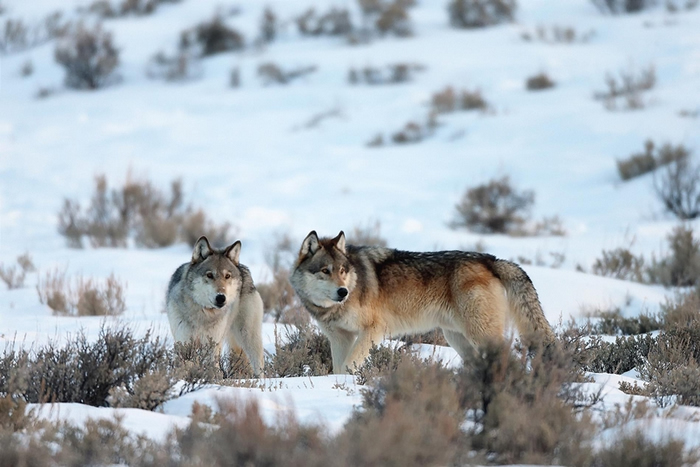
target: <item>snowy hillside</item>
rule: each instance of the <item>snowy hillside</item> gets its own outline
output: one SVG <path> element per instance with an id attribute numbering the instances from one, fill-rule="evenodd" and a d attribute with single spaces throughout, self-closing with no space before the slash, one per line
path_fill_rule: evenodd
<path id="1" fill-rule="evenodd" d="M 139 247 L 130 239 L 128 248 L 71 248 L 58 230 L 58 216 L 67 198 L 89 206 L 97 176 L 105 175 L 110 188 L 122 186 L 129 177 L 148 181 L 166 193 L 172 181 L 181 178 L 185 202 L 203 210 L 217 224 L 229 223 L 242 244 L 241 261 L 251 267 L 256 284 L 271 281 L 269 253 L 279 235 L 288 234 L 296 249 L 310 229 L 329 236 L 378 222 L 389 246 L 407 250 L 478 249 L 522 263 L 538 291 L 548 320 L 554 324 L 617 308 L 625 318 L 657 311 L 678 290 L 589 273 L 602 251 L 623 247 L 648 259 L 668 254 L 668 235 L 678 223 L 657 198 L 651 173 L 622 183 L 615 162 L 642 151 L 646 140 L 685 146 L 697 156 L 700 146 L 700 8 L 670 14 L 662 5 L 629 15 L 602 14 L 590 0 L 519 0 L 515 21 L 477 29 L 450 28 L 445 1 L 419 0 L 410 10 L 411 36 L 386 35 L 355 45 L 342 36 L 303 36 L 294 20 L 311 6 L 321 13 L 333 7 L 347 9 L 356 24 L 362 15 L 355 0 L 256 1 L 184 0 L 160 5 L 153 14 L 119 16 L 101 21 L 119 50 L 118 81 L 92 92 L 64 87 L 64 70 L 54 59 L 57 38 L 0 55 L 0 263 L 8 267 L 27 252 L 37 269 L 27 274 L 23 287 L 11 289 L 0 283 L 0 344 L 30 347 L 67 339 L 82 330 L 93 340 L 103 324 L 124 323 L 140 336 L 150 329 L 156 335 L 171 338 L 164 307 L 166 286 L 173 271 L 190 258 L 192 245 L 182 242 L 156 250 Z M 350 375 L 266 379 L 253 388 L 213 386 L 168 401 L 155 412 L 122 408 L 126 429 L 162 439 L 171 426 L 187 426 L 193 400 L 213 406 L 216 397 L 257 398 L 266 421 L 273 424 L 280 413 L 294 412 L 302 423 L 322 423 L 337 433 L 362 399 L 359 386 Z M 449 228 L 465 190 L 506 174 L 518 190 L 535 192 L 530 224 L 557 215 L 567 235 L 514 236 Z M 39 299 L 35 285 L 52 271 L 104 281 L 112 274 L 125 284 L 125 312 L 116 318 L 57 316 Z M 201 58 L 191 79 L 172 82 L 147 75 L 148 63 L 156 53 L 176 54 L 181 32 L 211 18 L 217 12 L 245 38 L 245 48 Z M 481 91 L 489 110 L 439 113 L 436 127 L 412 144 L 395 144 L 390 137 L 411 122 L 423 125 L 429 118 L 433 96 L 447 87 Z M 87 9 L 93 0 L 3 0 L 0 22 L 19 19 L 32 26 L 58 10 L 64 21 L 98 21 Z M 654 68 L 656 83 L 642 94 L 643 109 L 610 111 L 595 95 L 607 91 L 606 76 Z M 699 409 L 686 407 L 670 416 L 660 415 L 647 429 L 657 437 L 681 436 L 689 447 L 700 445 Z M 348 82 L 351 71 L 373 66 L 381 70 L 398 63 L 417 67 L 406 82 L 374 85 Z M 623 375 L 595 374 L 584 390 L 592 395 L 602 388 L 604 411 L 628 399 L 618 388 L 619 380 L 640 381 L 635 369 Z M 81 422 L 89 417 L 111 417 L 115 409 L 69 404 L 36 407 L 40 416 Z M 257 71 L 267 62 L 286 70 L 315 66 L 315 70 L 287 84 L 266 84 Z M 280 26 L 273 42 L 259 41 L 261 18 L 266 7 L 275 12 Z M 538 40 L 538 29 L 574 28 L 574 41 Z M 545 72 L 556 86 L 540 91 L 527 91 L 526 79 Z M 269 317 L 264 327 L 266 351 L 274 353 L 274 325 Z M 435 353 L 456 368 L 460 360 L 452 350 L 440 348 Z M 384 145 L 368 145 L 381 133 Z M 238 86 L 231 86 L 232 73 L 238 73 Z M 610 430 L 600 435 L 601 443 L 612 436 Z"/>

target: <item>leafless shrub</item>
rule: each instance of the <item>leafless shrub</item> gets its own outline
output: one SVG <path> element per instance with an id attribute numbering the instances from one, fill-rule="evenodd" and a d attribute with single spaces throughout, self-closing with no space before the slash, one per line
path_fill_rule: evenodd
<path id="1" fill-rule="evenodd" d="M 18 53 L 44 44 L 64 34 L 70 26 L 70 22 L 64 21 L 60 12 L 56 12 L 46 16 L 38 23 L 31 25 L 27 24 L 21 19 L 13 19 L 9 18 L 5 20 L 4 24 L 0 29 L 0 54 Z"/>
<path id="2" fill-rule="evenodd" d="M 602 250 L 602 257 L 595 260 L 592 270 L 594 274 L 625 280 L 630 280 L 640 282 L 644 282 L 645 273 L 643 257 L 634 255 L 628 248 L 618 248 L 613 250 Z"/>
<path id="3" fill-rule="evenodd" d="M 409 2 L 403 1 L 395 1 L 386 6 L 376 19 L 375 26 L 380 35 L 386 35 L 391 34 L 400 37 L 407 37 L 413 34 L 410 18 L 407 7 Z"/>
<path id="4" fill-rule="evenodd" d="M 200 236 L 205 235 L 213 246 L 222 247 L 229 243 L 231 237 L 230 232 L 232 229 L 231 223 L 225 222 L 217 225 L 212 219 L 208 218 L 202 208 L 196 209 L 190 207 L 185 210 L 185 214 L 180 219 L 180 231 L 178 236 L 185 244 L 194 245 Z M 164 246 L 162 241 L 158 246 Z"/>
<path id="5" fill-rule="evenodd" d="M 466 228 L 481 233 L 518 233 L 529 216 L 529 211 L 534 202 L 534 192 L 527 190 L 519 192 L 512 186 L 508 176 L 504 176 L 499 179 L 494 179 L 489 182 L 467 190 L 456 207 L 457 212 L 455 218 L 450 224 L 453 229 Z"/>
<path id="6" fill-rule="evenodd" d="M 13 289 L 22 288 L 24 285 L 24 281 L 26 276 L 25 272 L 15 266 L 10 266 L 6 267 L 0 263 L 0 278 L 6 285 L 8 289 Z"/>
<path id="7" fill-rule="evenodd" d="M 639 369 L 646 361 L 647 356 L 657 343 L 656 339 L 649 334 L 616 337 L 615 342 L 605 342 L 597 335 L 591 335 L 598 331 L 590 322 L 582 328 L 571 328 L 566 331 L 563 339 L 565 346 L 571 351 L 575 362 L 584 371 L 603 373 L 622 374 L 635 368 Z"/>
<path id="8" fill-rule="evenodd" d="M 618 171 L 622 180 L 627 180 L 652 172 L 658 168 L 675 162 L 688 159 L 691 153 L 685 146 L 681 145 L 674 146 L 669 143 L 666 143 L 658 148 L 652 140 L 646 140 L 643 152 L 631 154 L 629 158 L 617 160 Z"/>
<path id="9" fill-rule="evenodd" d="M 68 88 L 95 90 L 106 86 L 116 81 L 117 77 L 115 72 L 119 62 L 119 50 L 113 45 L 111 33 L 104 31 L 99 23 L 92 28 L 86 27 L 82 22 L 70 29 L 61 39 L 55 49 L 55 59 L 64 69 L 66 73 L 64 82 Z"/>
<path id="10" fill-rule="evenodd" d="M 271 426 L 266 425 L 256 402 L 243 403 L 233 400 L 218 400 L 218 414 L 214 420 L 219 423 L 214 430 L 208 428 L 201 414 L 193 415 L 192 423 L 186 429 L 177 429 L 159 450 L 161 459 L 159 465 L 258 465 L 262 466 L 319 467 L 332 464 L 328 438 L 320 427 L 301 425 L 293 415 L 282 416 Z"/>
<path id="11" fill-rule="evenodd" d="M 390 344 L 374 344 L 370 350 L 367 358 L 360 364 L 355 363 L 353 368 L 347 368 L 346 370 L 352 371 L 358 384 L 365 385 L 371 382 L 381 375 L 396 371 L 401 362 L 406 359 L 410 360 L 415 364 L 423 363 L 414 353 L 407 344 L 399 343 L 392 343 Z"/>
<path id="12" fill-rule="evenodd" d="M 67 277 L 65 272 L 57 269 L 46 274 L 43 280 L 38 280 L 37 289 L 40 303 L 45 304 L 51 308 L 54 314 L 70 316 L 111 316 L 118 315 L 124 312 L 126 308 L 124 293 L 125 286 L 112 274 L 102 283 L 89 279 L 78 277 L 71 281 Z"/>
<path id="13" fill-rule="evenodd" d="M 206 384 L 229 384 L 239 378 L 252 378 L 252 372 L 246 360 L 231 352 L 220 357 L 213 342 L 176 343 L 174 350 L 149 332 L 137 339 L 127 327 L 102 328 L 96 341 L 89 341 L 82 332 L 61 346 L 52 342 L 31 351 L 17 350 L 7 346 L 0 358 L 0 370 L 8 372 L 0 374 L 0 397 L 4 394 L 29 402 L 78 402 L 94 406 L 131 407 L 152 410 L 171 398 L 200 388 Z M 179 381 L 179 392 L 174 389 Z"/>
<path id="14" fill-rule="evenodd" d="M 402 129 L 392 134 L 391 137 L 392 141 L 396 144 L 414 144 L 422 141 L 429 133 L 421 124 L 411 121 L 406 123 Z"/>
<path id="15" fill-rule="evenodd" d="M 40 86 L 35 95 L 36 99 L 44 99 L 49 97 L 57 93 L 57 92 L 56 88 L 50 87 Z"/>
<path id="16" fill-rule="evenodd" d="M 37 290 L 39 297 L 40 303 L 45 304 L 51 308 L 55 314 L 66 315 L 70 313 L 71 309 L 72 294 L 69 288 L 66 272 L 56 269 L 52 272 L 46 273 L 44 280 L 39 279 L 37 286 Z"/>
<path id="17" fill-rule="evenodd" d="M 199 78 L 202 74 L 202 69 L 197 57 L 187 50 L 180 50 L 173 56 L 169 56 L 164 52 L 158 52 L 151 58 L 147 66 L 146 71 L 147 76 L 154 79 L 163 79 L 167 81 L 184 81 Z"/>
<path id="18" fill-rule="evenodd" d="M 84 214 L 79 202 L 66 199 L 59 214 L 58 231 L 66 237 L 70 247 L 82 247 L 82 237 L 88 237 L 93 247 L 126 247 L 128 238 L 134 238 L 137 245 L 149 248 L 164 247 L 181 240 L 192 245 L 200 235 L 206 235 L 215 246 L 224 245 L 229 239 L 230 223 L 225 223 L 218 225 L 208 218 L 202 209 L 195 209 L 190 205 L 185 205 L 181 180 L 172 181 L 170 196 L 164 194 L 148 181 L 135 180 L 129 177 L 122 188 L 109 190 L 105 175 L 96 176 L 96 189 L 88 209 Z"/>
<path id="19" fill-rule="evenodd" d="M 81 280 L 78 284 L 77 289 L 78 299 L 75 306 L 78 316 L 104 316 L 108 315 L 112 316 L 121 314 L 126 308 L 124 297 L 124 285 L 118 281 L 114 275 L 109 275 L 103 287 L 91 279 Z"/>
<path id="20" fill-rule="evenodd" d="M 333 7 L 325 13 L 318 14 L 314 8 L 310 8 L 295 19 L 299 33 L 303 36 L 345 36 L 351 33 L 354 29 L 352 24 L 350 15 L 347 9 L 341 9 Z"/>
<path id="21" fill-rule="evenodd" d="M 170 369 L 159 370 L 161 369 L 146 372 L 134 382 L 131 388 L 127 388 L 125 384 L 111 388 L 109 392 L 108 402 L 111 407 L 128 408 L 135 408 L 152 411 L 171 398 L 171 391 L 177 381 L 176 377 Z"/>
<path id="22" fill-rule="evenodd" d="M 64 346 L 59 347 L 54 343 L 47 344 L 29 353 L 17 352 L 6 348 L 2 361 L 14 372 L 23 376 L 20 383 L 12 387 L 1 387 L 0 392 L 13 391 L 13 394 L 33 403 L 47 402 L 77 402 L 100 407 L 107 406 L 111 389 L 120 387 L 131 394 L 138 380 L 152 372 L 154 368 L 169 368 L 168 351 L 163 341 L 147 332 L 143 338 L 136 338 L 128 328 L 102 328 L 96 341 L 90 342 L 82 332 L 68 340 Z"/>
<path id="23" fill-rule="evenodd" d="M 381 236 L 381 222 L 377 220 L 373 222 L 368 222 L 366 226 L 359 225 L 355 225 L 348 236 L 348 243 L 353 245 L 374 246 L 387 247 L 387 240 Z"/>
<path id="24" fill-rule="evenodd" d="M 103 18 L 125 17 L 130 15 L 141 16 L 149 15 L 155 12 L 160 5 L 165 4 L 171 4 L 178 3 L 182 0 L 121 0 L 116 2 L 109 0 L 97 0 L 88 7 L 88 11 L 97 15 Z"/>
<path id="25" fill-rule="evenodd" d="M 556 83 L 545 73 L 541 71 L 541 73 L 527 78 L 526 83 L 526 89 L 530 91 L 536 91 L 548 89 L 554 87 Z"/>
<path id="26" fill-rule="evenodd" d="M 692 110 L 684 109 L 680 111 L 679 110 L 678 115 L 683 118 L 692 118 L 694 119 L 700 117 L 700 111 L 696 110 Z"/>
<path id="27" fill-rule="evenodd" d="M 526 30 L 521 33 L 521 38 L 525 41 L 530 42 L 537 41 L 550 44 L 565 44 L 584 43 L 588 42 L 596 33 L 592 30 L 584 33 L 580 33 L 573 27 L 566 27 L 555 25 L 548 28 L 544 26 L 539 26 L 533 31 Z"/>
<path id="28" fill-rule="evenodd" d="M 673 327 L 659 335 L 656 346 L 649 352 L 646 363 L 640 370 L 640 375 L 648 384 L 647 389 L 659 406 L 663 407 L 676 403 L 683 405 L 700 406 L 700 327 L 696 320 L 691 326 L 679 327 Z"/>
<path id="29" fill-rule="evenodd" d="M 602 100 L 606 108 L 611 111 L 618 110 L 618 103 L 621 99 L 624 104 L 621 110 L 634 110 L 644 108 L 646 104 L 643 97 L 643 93 L 653 88 L 656 83 L 656 75 L 654 65 L 648 67 L 637 72 L 633 69 L 623 70 L 619 71 L 619 82 L 613 74 L 607 73 L 605 80 L 608 88 L 607 91 L 595 93 L 594 97 L 599 100 Z"/>
<path id="30" fill-rule="evenodd" d="M 676 327 L 697 327 L 700 320 L 700 294 L 697 287 L 686 293 L 679 294 L 672 299 L 667 299 L 665 303 L 661 304 L 660 316 L 663 320 L 665 329 L 670 329 Z"/>
<path id="31" fill-rule="evenodd" d="M 700 4 L 700 0 L 666 0 L 665 6 L 668 12 L 675 13 L 684 10 L 689 11 L 694 9 Z"/>
<path id="32" fill-rule="evenodd" d="M 222 376 L 220 362 L 216 343 L 211 339 L 205 342 L 197 340 L 192 340 L 182 343 L 177 341 L 174 347 L 174 356 L 178 370 L 178 377 L 182 379 L 185 383 L 180 390 L 180 395 L 197 390 L 208 384 L 212 384 L 220 381 Z"/>
<path id="33" fill-rule="evenodd" d="M 424 71 L 425 67 L 416 63 L 396 63 L 387 65 L 381 68 L 371 66 L 367 66 L 361 69 L 351 68 L 348 73 L 348 80 L 350 84 L 354 84 L 381 85 L 402 83 L 411 81 L 417 72 Z"/>
<path id="34" fill-rule="evenodd" d="M 668 255 L 658 260 L 654 257 L 647 271 L 649 282 L 662 284 L 668 286 L 683 286 L 700 285 L 700 241 L 694 237 L 694 233 L 690 226 L 679 225 L 668 236 L 670 251 Z"/>
<path id="35" fill-rule="evenodd" d="M 356 411 L 337 439 L 335 448 L 339 458 L 347 465 L 451 465 L 462 448 L 464 438 L 459 428 L 464 416 L 459 406 L 459 396 L 452 372 L 442 367 L 437 363 L 422 362 L 406 357 L 401 359 L 392 367 L 379 372 L 379 376 L 373 378 L 363 390 L 362 408 Z"/>
<path id="36" fill-rule="evenodd" d="M 413 34 L 409 11 L 415 4 L 415 0 L 358 0 L 362 15 L 362 27 L 356 29 L 348 38 L 350 43 L 358 43 L 367 42 L 376 36 L 393 35 L 399 37 L 407 37 Z"/>
<path id="37" fill-rule="evenodd" d="M 656 4 L 656 0 L 592 0 L 593 3 L 601 12 L 611 14 L 619 14 L 639 12 Z"/>
<path id="38" fill-rule="evenodd" d="M 284 85 L 304 76 L 308 75 L 317 71 L 317 67 L 313 65 L 312 66 L 298 67 L 284 71 L 280 66 L 272 62 L 268 62 L 259 65 L 257 72 L 265 85 L 276 84 Z"/>
<path id="39" fill-rule="evenodd" d="M 454 27 L 459 28 L 480 28 L 513 21 L 517 8 L 517 4 L 516 0 L 451 0 L 448 6 L 448 12 L 450 24 Z"/>
<path id="40" fill-rule="evenodd" d="M 671 438 L 658 441 L 651 440 L 641 429 L 630 432 L 621 431 L 620 435 L 606 443 L 603 447 L 594 453 L 591 460 L 585 464 L 592 467 L 616 466 L 625 467 L 669 466 L 692 465 L 700 460 L 700 454 L 697 449 L 687 449 L 684 440 Z"/>
<path id="41" fill-rule="evenodd" d="M 488 109 L 489 105 L 483 97 L 480 90 L 477 89 L 473 91 L 463 90 L 457 93 L 450 85 L 443 90 L 434 93 L 431 98 L 431 107 L 432 111 L 439 114 L 450 113 L 456 111 L 460 111 L 479 110 L 484 111 Z"/>
<path id="42" fill-rule="evenodd" d="M 536 236 L 566 236 L 567 232 L 560 217 L 557 215 L 549 217 L 543 217 L 541 221 L 536 222 L 530 233 Z"/>
<path id="43" fill-rule="evenodd" d="M 285 327 L 286 334 L 283 340 L 277 333 L 275 337 L 275 353 L 267 357 L 265 374 L 278 377 L 317 376 L 327 375 L 333 371 L 332 361 L 329 341 L 316 327 L 310 324 L 298 326 Z"/>
<path id="44" fill-rule="evenodd" d="M 278 21 L 277 16 L 271 8 L 266 7 L 263 13 L 260 23 L 260 36 L 264 43 L 270 43 L 274 41 L 278 33 L 279 25 Z"/>
<path id="45" fill-rule="evenodd" d="M 657 196 L 667 210 L 682 220 L 694 219 L 700 215 L 700 166 L 691 161 L 689 157 L 684 156 L 666 165 L 654 179 L 654 186 Z"/>
<path id="46" fill-rule="evenodd" d="M 443 346 L 448 347 L 449 343 L 447 342 L 441 329 L 436 329 L 423 333 L 404 336 L 400 339 L 408 346 L 415 344 L 422 344 Z"/>
<path id="47" fill-rule="evenodd" d="M 661 329 L 664 324 L 660 317 L 646 313 L 631 317 L 623 317 L 619 309 L 604 311 L 598 311 L 591 315 L 596 320 L 590 329 L 594 334 L 614 335 L 636 335 L 649 333 Z"/>
<path id="48" fill-rule="evenodd" d="M 29 48 L 30 39 L 29 38 L 29 27 L 20 19 L 15 20 L 11 19 L 7 19 L 5 22 L 4 27 L 0 33 L 0 51 L 7 53 L 14 50 L 20 51 Z"/>
<path id="49" fill-rule="evenodd" d="M 243 49 L 245 44 L 244 36 L 238 31 L 230 27 L 224 22 L 224 18 L 220 14 L 216 14 L 211 20 L 203 22 L 193 28 L 186 30 L 181 33 L 179 47 L 181 51 L 189 51 L 198 56 L 208 56 L 229 51 L 238 51 Z"/>
<path id="50" fill-rule="evenodd" d="M 517 344 L 514 353 L 508 343 L 494 342 L 479 348 L 466 362 L 459 374 L 459 387 L 460 403 L 467 411 L 468 419 L 475 422 L 469 430 L 472 449 L 487 454 L 491 462 L 508 463 L 557 463 L 566 462 L 586 451 L 593 429 L 589 416 L 578 408 L 586 405 L 586 398 L 573 382 L 580 381 L 582 377 L 580 370 L 573 364 L 572 354 L 563 346 L 552 346 L 545 349 L 538 346 L 527 347 Z"/>
<path id="51" fill-rule="evenodd" d="M 265 313 L 271 314 L 277 322 L 299 326 L 308 325 L 310 319 L 309 314 L 301 303 L 289 282 L 290 270 L 296 254 L 296 246 L 288 233 L 282 233 L 277 235 L 272 246 L 267 251 L 265 260 L 272 273 L 272 280 L 268 282 L 258 282 L 256 286 L 263 300 Z"/>
<path id="52" fill-rule="evenodd" d="M 17 262 L 24 272 L 36 272 L 36 267 L 33 262 L 31 255 L 27 252 L 17 257 Z"/>

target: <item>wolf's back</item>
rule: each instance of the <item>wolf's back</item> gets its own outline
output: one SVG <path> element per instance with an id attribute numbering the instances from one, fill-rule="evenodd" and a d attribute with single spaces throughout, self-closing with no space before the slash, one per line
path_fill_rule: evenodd
<path id="1" fill-rule="evenodd" d="M 537 293 L 531 280 L 524 270 L 516 264 L 506 260 L 498 259 L 493 263 L 493 268 L 506 290 L 510 310 L 521 334 L 540 334 L 547 343 L 555 341 L 555 337 L 550 325 L 543 312 Z"/>

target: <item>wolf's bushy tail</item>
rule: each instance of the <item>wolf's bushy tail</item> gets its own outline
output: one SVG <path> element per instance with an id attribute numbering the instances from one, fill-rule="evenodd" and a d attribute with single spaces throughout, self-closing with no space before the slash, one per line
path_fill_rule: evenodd
<path id="1" fill-rule="evenodd" d="M 509 306 L 512 317 L 515 321 L 521 335 L 540 334 L 547 344 L 556 340 L 553 331 L 543 312 L 537 293 L 530 278 L 521 267 L 510 261 L 498 259 L 494 263 L 494 271 L 506 289 Z"/>

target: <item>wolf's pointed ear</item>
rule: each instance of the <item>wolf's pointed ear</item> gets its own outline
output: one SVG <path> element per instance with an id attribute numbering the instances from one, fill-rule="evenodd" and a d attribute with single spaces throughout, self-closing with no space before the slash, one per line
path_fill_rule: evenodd
<path id="1" fill-rule="evenodd" d="M 304 240 L 300 249 L 299 256 L 302 257 L 310 256 L 320 249 L 320 245 L 318 237 L 316 231 L 311 231 Z"/>
<path id="2" fill-rule="evenodd" d="M 213 251 L 210 245 L 206 236 L 201 236 L 195 244 L 192 257 L 192 263 L 196 263 L 204 260 L 213 253 Z"/>
<path id="3" fill-rule="evenodd" d="M 241 248 L 241 241 L 237 241 L 225 249 L 224 254 L 227 257 L 236 265 L 239 265 L 239 260 Z"/>
<path id="4" fill-rule="evenodd" d="M 346 241 L 344 232 L 341 230 L 339 233 L 333 240 L 337 249 L 344 253 L 346 252 Z"/>

